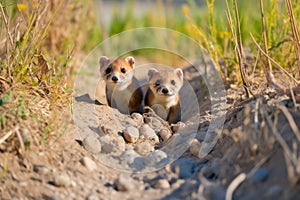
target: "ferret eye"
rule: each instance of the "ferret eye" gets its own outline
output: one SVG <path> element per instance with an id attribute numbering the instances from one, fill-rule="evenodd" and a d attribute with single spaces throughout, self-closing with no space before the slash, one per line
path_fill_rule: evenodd
<path id="1" fill-rule="evenodd" d="M 121 68 L 121 72 L 124 73 L 126 73 L 126 69 L 125 68 Z"/>
<path id="2" fill-rule="evenodd" d="M 156 80 L 155 85 L 158 86 L 162 83 L 161 82 L 160 80 Z"/>
<path id="3" fill-rule="evenodd" d="M 106 69 L 105 72 L 107 74 L 109 74 L 111 72 L 111 68 L 110 67 Z"/>
<path id="4" fill-rule="evenodd" d="M 173 80 L 170 81 L 172 85 L 175 85 L 177 83 Z"/>

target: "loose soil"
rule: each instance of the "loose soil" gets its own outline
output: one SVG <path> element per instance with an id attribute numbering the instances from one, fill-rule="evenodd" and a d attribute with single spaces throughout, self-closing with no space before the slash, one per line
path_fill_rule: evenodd
<path id="1" fill-rule="evenodd" d="M 182 154 L 180 158 L 160 169 L 145 173 L 131 173 L 114 169 L 114 166 L 108 166 L 94 153 L 90 152 L 84 144 L 85 135 L 74 124 L 73 118 L 68 108 L 64 108 L 60 117 L 63 125 L 59 128 L 60 134 L 48 143 L 38 147 L 32 146 L 28 150 L 18 153 L 1 148 L 0 161 L 0 199 L 142 199 L 225 199 L 226 195 L 233 193 L 234 199 L 299 199 L 299 173 L 300 159 L 296 158 L 299 153 L 299 141 L 295 129 L 291 128 L 292 119 L 300 130 L 300 113 L 290 96 L 281 94 L 272 89 L 262 89 L 257 98 L 244 99 L 242 86 L 227 86 L 227 103 L 223 108 L 226 112 L 226 118 L 223 130 L 214 148 L 204 157 L 199 158 L 195 153 L 195 149 L 189 148 Z M 196 140 L 202 145 L 211 119 L 211 102 L 208 91 L 190 67 L 186 67 L 185 72 L 185 78 L 189 81 L 198 97 L 200 117 Z M 94 123 L 90 130 L 97 140 L 101 133 L 101 126 L 106 125 L 111 117 L 112 109 L 105 104 L 105 100 L 101 86 L 98 97 L 88 92 L 76 97 L 75 101 L 84 108 L 88 105 L 92 106 L 99 121 L 82 123 Z M 288 120 L 282 110 L 287 110 L 292 118 Z M 287 148 L 294 157 L 288 158 L 289 152 L 282 147 Z M 130 116 L 119 115 L 125 120 L 130 118 Z M 244 179 L 237 178 L 242 174 L 246 175 Z M 112 131 L 120 131 L 111 126 Z M 237 187 L 232 186 L 239 181 Z M 291 160 L 298 161 L 293 164 Z"/>

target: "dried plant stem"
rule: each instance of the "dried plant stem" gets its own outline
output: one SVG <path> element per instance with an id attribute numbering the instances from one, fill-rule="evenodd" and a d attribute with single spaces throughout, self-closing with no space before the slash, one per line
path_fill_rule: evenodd
<path id="1" fill-rule="evenodd" d="M 4 11 L 2 3 L 0 1 L 1 14 L 3 18 L 7 32 L 8 37 L 11 45 L 12 47 L 14 46 L 14 42 L 13 41 L 12 36 L 9 30 L 9 23 L 6 16 L 5 11 Z"/>
<path id="2" fill-rule="evenodd" d="M 274 64 L 283 72 L 297 84 L 299 84 L 298 80 L 296 79 L 291 75 L 290 75 L 288 71 L 287 71 L 278 63 L 267 54 L 256 41 L 254 38 L 252 34 L 250 34 L 251 37 L 253 41 L 257 47 L 261 52 L 261 54 L 262 52 L 264 56 L 268 57 L 269 60 Z"/>
<path id="3" fill-rule="evenodd" d="M 229 7 L 228 0 L 226 0 L 226 9 L 227 7 L 226 15 L 227 19 L 231 32 L 234 44 L 235 44 L 236 48 L 235 47 L 236 50 L 238 59 L 239 67 L 243 83 L 243 84 L 247 97 L 250 97 L 250 93 L 252 94 L 251 89 L 250 91 L 250 86 L 247 74 L 246 75 L 245 64 L 245 57 L 242 45 L 242 40 L 240 26 L 239 16 L 238 11 L 237 4 L 236 0 L 234 0 L 235 16 L 237 23 L 236 22 L 237 30 L 236 32 L 231 15 Z"/>
<path id="4" fill-rule="evenodd" d="M 4 21 L 5 26 L 9 40 L 10 41 L 6 41 L 6 43 L 10 43 L 10 44 L 13 49 L 14 44 L 12 36 L 10 32 L 10 30 L 9 23 L 4 10 L 3 7 L 2 3 L 0 1 L 1 14 Z M 6 51 L 7 66 L 10 66 L 10 60 L 9 56 L 10 54 L 8 46 L 6 48 L 7 53 Z M 12 81 L 11 75 L 11 71 L 10 67 L 7 67 L 7 74 L 10 82 L 11 81 Z"/>
<path id="5" fill-rule="evenodd" d="M 284 153 L 287 166 L 288 176 L 290 181 L 294 183 L 296 183 L 299 178 L 299 175 L 295 169 L 297 166 L 298 161 L 297 160 L 297 156 L 293 154 L 285 140 L 283 139 L 281 135 L 278 131 L 276 127 L 275 123 L 273 123 L 270 117 L 265 108 L 264 107 L 263 112 L 264 116 L 266 120 L 266 122 L 270 128 L 276 139 L 282 148 Z"/>
<path id="6" fill-rule="evenodd" d="M 295 18 L 291 2 L 291 0 L 286 0 L 287 8 L 288 6 L 288 11 L 290 19 L 290 22 L 292 30 L 294 41 L 295 52 L 298 62 L 297 61 L 298 72 L 299 76 L 300 74 L 300 47 L 299 34 Z"/>
<path id="7" fill-rule="evenodd" d="M 11 130 L 5 134 L 1 139 L 0 137 L 0 144 L 1 144 L 7 139 L 15 132 L 19 129 L 19 126 L 18 125 L 16 126 Z"/>
<path id="8" fill-rule="evenodd" d="M 244 173 L 239 174 L 233 181 L 232 181 L 228 187 L 226 192 L 226 196 L 225 199 L 228 200 L 232 200 L 233 194 L 237 187 L 246 179 L 247 175 Z"/>
<path id="9" fill-rule="evenodd" d="M 262 30 L 263 38 L 264 50 L 267 55 L 269 55 L 267 41 L 266 25 L 265 21 L 264 12 L 263 4 L 262 0 L 260 0 L 260 6 L 261 16 Z M 266 57 L 267 61 L 267 69 L 264 64 L 264 70 L 266 78 L 268 82 L 268 84 L 271 84 L 272 82 L 271 78 L 272 70 L 272 65 L 270 61 L 269 57 Z"/>
<path id="10" fill-rule="evenodd" d="M 250 97 L 250 92 L 252 93 L 250 90 L 250 86 L 247 74 L 245 69 L 245 65 L 246 61 L 243 49 L 241 32 L 240 25 L 239 15 L 238 10 L 237 2 L 238 1 L 234 0 L 234 6 L 236 22 L 237 33 L 236 34 L 236 43 L 238 51 L 238 58 L 240 70 L 241 75 L 243 83 L 243 84 L 247 97 Z"/>
<path id="11" fill-rule="evenodd" d="M 285 106 L 280 105 L 276 106 L 281 110 L 287 119 L 290 125 L 290 126 L 299 142 L 300 142 L 300 132 L 296 124 L 296 123 L 293 118 L 291 114 Z"/>

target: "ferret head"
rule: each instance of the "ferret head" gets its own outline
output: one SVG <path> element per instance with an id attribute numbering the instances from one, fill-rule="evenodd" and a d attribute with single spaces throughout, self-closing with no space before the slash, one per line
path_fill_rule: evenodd
<path id="1" fill-rule="evenodd" d="M 155 94 L 163 96 L 172 96 L 178 94 L 179 91 L 183 85 L 183 71 L 179 68 L 172 70 L 159 70 L 152 68 L 148 70 L 148 83 L 149 87 L 152 91 Z"/>
<path id="2" fill-rule="evenodd" d="M 105 56 L 102 56 L 99 61 L 100 65 L 100 73 L 105 81 L 107 83 L 106 84 L 115 86 L 116 85 L 125 85 L 131 81 L 133 77 L 133 71 L 135 60 L 132 56 L 130 56 L 126 58 L 110 59 Z"/>

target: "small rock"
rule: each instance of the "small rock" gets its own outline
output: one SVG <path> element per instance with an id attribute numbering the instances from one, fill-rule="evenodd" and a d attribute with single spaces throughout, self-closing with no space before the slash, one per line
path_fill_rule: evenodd
<path id="1" fill-rule="evenodd" d="M 130 143 L 134 143 L 138 140 L 139 136 L 139 132 L 137 128 L 132 126 L 128 127 L 127 127 L 124 132 L 124 137 L 126 141 Z"/>
<path id="2" fill-rule="evenodd" d="M 131 164 L 133 163 L 136 157 L 139 157 L 139 154 L 135 151 L 133 149 L 129 149 L 125 151 L 120 155 L 120 159 L 124 164 L 124 162 L 130 165 Z"/>
<path id="3" fill-rule="evenodd" d="M 253 173 L 248 175 L 248 179 L 253 182 L 255 183 L 262 182 L 266 181 L 268 178 L 269 174 L 269 170 L 268 170 L 265 168 L 260 168 L 258 169 L 254 172 Z"/>
<path id="4" fill-rule="evenodd" d="M 183 122 L 179 122 L 175 124 L 173 124 L 171 125 L 171 129 L 173 132 L 174 133 L 178 133 L 181 129 L 185 127 L 185 124 Z"/>
<path id="5" fill-rule="evenodd" d="M 95 194 L 89 194 L 86 198 L 86 200 L 99 200 L 98 196 Z"/>
<path id="6" fill-rule="evenodd" d="M 170 188 L 170 184 L 167 179 L 160 179 L 154 184 L 154 188 L 159 189 L 169 189 Z"/>
<path id="7" fill-rule="evenodd" d="M 115 182 L 116 188 L 119 191 L 128 191 L 132 190 L 136 188 L 136 186 L 133 179 L 127 175 L 121 174 L 120 174 L 118 178 Z"/>
<path id="8" fill-rule="evenodd" d="M 145 120 L 148 125 L 157 133 L 159 133 L 164 126 L 161 122 L 161 121 L 153 117 L 148 117 L 147 120 Z"/>
<path id="9" fill-rule="evenodd" d="M 112 143 L 112 138 L 110 136 L 106 135 L 105 136 L 101 136 L 99 140 L 100 140 L 101 146 L 101 152 L 104 153 L 111 153 L 117 150 L 116 146 Z"/>
<path id="10" fill-rule="evenodd" d="M 135 148 L 134 148 L 137 153 L 143 156 L 145 156 L 151 152 L 154 151 L 154 147 L 150 142 L 146 140 L 136 144 Z"/>
<path id="11" fill-rule="evenodd" d="M 22 182 L 19 182 L 19 185 L 22 187 L 27 187 L 28 186 L 28 182 L 24 181 L 20 181 Z"/>
<path id="12" fill-rule="evenodd" d="M 183 179 L 176 179 L 176 181 L 174 181 L 173 185 L 172 183 L 172 188 L 176 189 L 177 188 L 181 187 L 185 182 L 185 180 Z"/>
<path id="13" fill-rule="evenodd" d="M 199 158 L 199 154 L 201 146 L 201 144 L 197 139 L 193 139 L 189 148 L 189 152 L 194 156 L 198 158 Z"/>
<path id="14" fill-rule="evenodd" d="M 118 135 L 118 131 L 113 129 L 111 129 L 109 125 L 105 125 L 101 126 L 101 129 L 104 134 L 113 135 Z"/>
<path id="15" fill-rule="evenodd" d="M 140 135 L 142 135 L 147 139 L 151 141 L 151 143 L 155 144 L 159 143 L 159 139 L 155 132 L 149 125 L 146 124 L 142 125 L 139 129 Z"/>
<path id="16" fill-rule="evenodd" d="M 93 171 L 97 169 L 97 165 L 96 164 L 91 158 L 87 157 L 83 157 L 80 161 L 88 170 Z"/>
<path id="17" fill-rule="evenodd" d="M 163 141 L 165 141 L 169 139 L 172 135 L 170 130 L 166 128 L 164 128 L 160 130 L 159 134 Z"/>
<path id="18" fill-rule="evenodd" d="M 101 136 L 99 140 L 100 140 L 101 144 L 101 152 L 106 153 L 110 153 L 118 151 L 118 150 L 123 151 L 125 150 L 125 142 L 123 138 L 124 137 L 119 136 L 115 136 L 105 135 L 106 136 Z"/>
<path id="19" fill-rule="evenodd" d="M 83 145 L 87 151 L 88 151 L 94 154 L 99 153 L 101 150 L 101 145 L 97 137 L 91 134 L 89 135 L 83 139 Z"/>
<path id="20" fill-rule="evenodd" d="M 112 139 L 113 145 L 114 143 L 116 147 L 121 151 L 125 151 L 126 145 L 124 138 L 120 136 L 117 136 L 113 137 L 113 141 Z"/>
<path id="21" fill-rule="evenodd" d="M 44 175 L 49 173 L 49 170 L 46 166 L 42 165 L 34 165 L 33 167 L 33 171 L 39 174 L 43 174 Z"/>
<path id="22" fill-rule="evenodd" d="M 68 176 L 66 175 L 56 175 L 54 178 L 53 184 L 58 187 L 66 187 L 71 185 L 72 183 L 72 182 Z"/>
<path id="23" fill-rule="evenodd" d="M 132 113 L 131 116 L 131 118 L 135 121 L 139 128 L 143 123 L 144 125 L 144 119 L 142 115 L 138 113 Z"/>
<path id="24" fill-rule="evenodd" d="M 153 166 L 157 165 L 164 160 L 167 161 L 164 159 L 167 159 L 167 155 L 164 151 L 158 150 L 153 151 L 155 152 L 151 152 L 150 155 L 149 153 L 145 159 L 145 164 L 147 164 Z"/>

